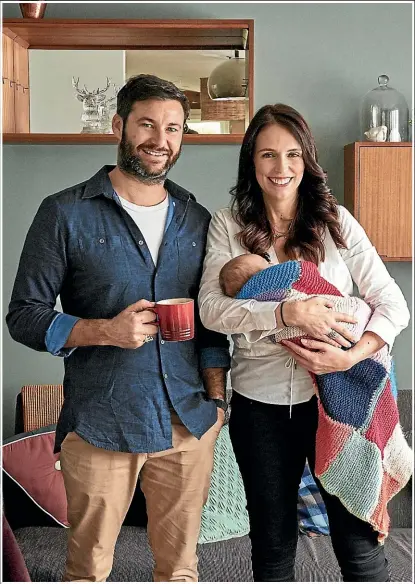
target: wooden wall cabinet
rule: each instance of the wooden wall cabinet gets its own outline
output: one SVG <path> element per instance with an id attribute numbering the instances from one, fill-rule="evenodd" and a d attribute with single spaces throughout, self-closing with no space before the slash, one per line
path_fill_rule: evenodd
<path id="1" fill-rule="evenodd" d="M 28 54 L 27 47 L 3 32 L 2 39 L 3 74 L 2 78 L 3 92 L 3 133 L 24 133 L 30 131 L 29 122 L 29 77 Z"/>
<path id="2" fill-rule="evenodd" d="M 22 18 L 19 19 L 3 19 L 3 143 L 60 144 L 116 144 L 116 138 L 110 134 L 51 134 L 29 133 L 29 73 L 28 50 L 85 50 L 89 49 L 122 50 L 132 49 L 201 50 L 221 49 L 232 50 L 244 50 L 246 55 L 247 83 L 246 117 L 249 121 L 253 115 L 253 83 L 254 67 L 253 42 L 254 20 L 213 20 L 209 19 L 197 20 L 87 20 L 47 19 L 37 20 Z M 221 144 L 242 143 L 245 127 L 232 128 L 232 134 L 185 134 L 183 140 L 185 144 L 223 143 Z"/>
<path id="3" fill-rule="evenodd" d="M 412 261 L 412 143 L 390 143 L 356 142 L 345 146 L 344 152 L 344 199 L 346 207 L 360 223 L 380 255 L 384 261 Z"/>

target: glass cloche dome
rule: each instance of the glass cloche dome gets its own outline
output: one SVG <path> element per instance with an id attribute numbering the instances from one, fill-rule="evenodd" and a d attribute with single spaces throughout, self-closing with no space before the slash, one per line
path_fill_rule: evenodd
<path id="1" fill-rule="evenodd" d="M 379 75 L 378 80 L 379 86 L 369 92 L 364 96 L 361 107 L 361 139 L 377 142 L 399 142 L 408 140 L 408 131 L 409 111 L 407 103 L 403 95 L 393 88 L 388 86 L 389 78 L 387 75 Z"/>

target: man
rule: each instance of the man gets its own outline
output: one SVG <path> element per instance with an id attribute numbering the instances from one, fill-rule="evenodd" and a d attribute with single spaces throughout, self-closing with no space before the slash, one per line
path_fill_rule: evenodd
<path id="1" fill-rule="evenodd" d="M 29 347 L 65 357 L 64 403 L 56 431 L 56 451 L 61 450 L 61 466 L 67 493 L 70 528 L 65 581 L 105 581 L 111 570 L 115 543 L 131 501 L 139 475 L 147 506 L 149 537 L 155 559 L 155 581 L 198 581 L 196 547 L 199 535 L 202 507 L 207 498 L 215 441 L 224 419 L 224 398 L 226 371 L 229 367 L 228 339 L 203 328 L 196 309 L 197 332 L 194 341 L 167 343 L 160 338 L 152 309 L 156 300 L 178 297 L 197 297 L 210 215 L 191 194 L 165 177 L 179 156 L 189 107 L 186 96 L 171 83 L 150 75 L 137 75 L 119 91 L 112 130 L 119 141 L 117 167 L 105 167 L 87 181 L 44 199 L 29 231 L 22 254 L 6 322 L 13 338 Z M 53 310 L 59 294 L 64 313 Z"/>

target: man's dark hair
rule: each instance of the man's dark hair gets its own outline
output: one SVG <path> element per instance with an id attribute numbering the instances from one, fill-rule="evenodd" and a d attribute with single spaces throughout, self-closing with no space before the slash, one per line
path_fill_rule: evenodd
<path id="1" fill-rule="evenodd" d="M 131 77 L 118 93 L 117 98 L 117 113 L 125 123 L 134 105 L 138 101 L 142 101 L 151 99 L 168 100 L 175 100 L 180 102 L 183 108 L 185 123 L 190 113 L 190 104 L 188 99 L 185 94 L 172 83 L 153 75 L 145 74 L 141 74 Z M 184 130 L 186 132 L 186 123 Z"/>

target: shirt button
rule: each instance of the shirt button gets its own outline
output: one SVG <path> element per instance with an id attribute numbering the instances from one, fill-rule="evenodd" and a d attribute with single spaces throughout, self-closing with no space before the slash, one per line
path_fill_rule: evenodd
<path id="1" fill-rule="evenodd" d="M 139 240 L 139 242 L 138 242 L 140 246 L 144 244 L 144 241 L 143 240 Z"/>
<path id="2" fill-rule="evenodd" d="M 105 243 L 105 239 L 101 238 L 99 240 L 100 245 L 101 244 Z"/>
<path id="3" fill-rule="evenodd" d="M 161 340 L 160 343 L 163 344 L 166 342 L 163 340 Z"/>
<path id="4" fill-rule="evenodd" d="M 168 377 L 168 376 L 165 372 L 164 377 L 166 380 Z"/>
<path id="5" fill-rule="evenodd" d="M 192 242 L 192 246 L 195 247 L 196 247 L 196 243 L 194 242 Z"/>

